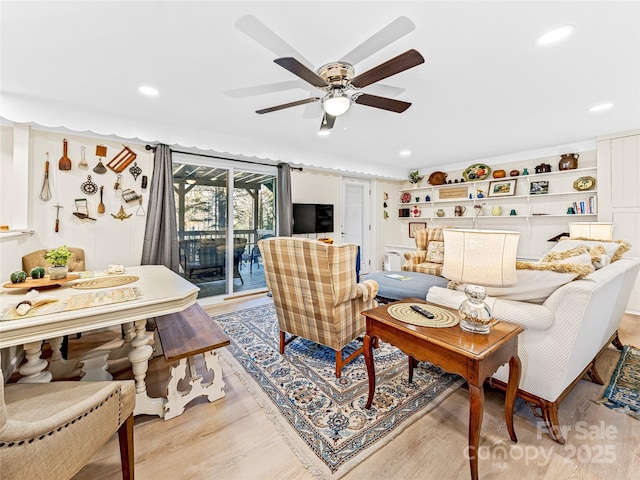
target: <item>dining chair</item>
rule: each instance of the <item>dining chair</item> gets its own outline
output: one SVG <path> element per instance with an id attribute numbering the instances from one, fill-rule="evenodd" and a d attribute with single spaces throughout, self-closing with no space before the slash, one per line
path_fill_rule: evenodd
<path id="1" fill-rule="evenodd" d="M 122 476 L 125 480 L 134 478 L 133 413 L 135 401 L 135 386 L 133 380 L 104 382 L 55 382 L 43 384 L 5 384 L 0 370 L 0 478 L 37 480 L 70 479 L 85 466 L 96 452 L 118 431 Z"/>

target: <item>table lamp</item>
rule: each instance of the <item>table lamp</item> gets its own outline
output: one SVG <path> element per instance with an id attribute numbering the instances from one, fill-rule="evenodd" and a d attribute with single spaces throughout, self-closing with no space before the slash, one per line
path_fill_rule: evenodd
<path id="1" fill-rule="evenodd" d="M 570 237 L 578 237 L 599 240 L 613 240 L 613 223 L 609 222 L 569 222 Z"/>
<path id="2" fill-rule="evenodd" d="M 516 255 L 520 232 L 511 231 L 459 229 L 445 229 L 444 238 L 445 249 L 442 275 L 446 278 L 457 282 L 466 283 L 465 293 L 468 298 L 458 307 L 461 318 L 460 325 L 463 330 L 478 333 L 489 334 L 492 317 L 491 310 L 484 302 L 486 295 L 485 286 L 505 286 L 515 284 L 517 280 L 516 273 Z"/>

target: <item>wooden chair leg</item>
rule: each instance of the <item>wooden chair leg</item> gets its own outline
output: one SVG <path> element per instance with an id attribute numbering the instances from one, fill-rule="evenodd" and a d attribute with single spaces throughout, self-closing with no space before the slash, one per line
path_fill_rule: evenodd
<path id="1" fill-rule="evenodd" d="M 595 360 L 594 360 L 591 365 L 589 370 L 587 372 L 588 375 L 592 382 L 593 382 L 600 385 L 604 385 L 604 381 L 600 375 L 596 368 L 596 364 Z"/>
<path id="2" fill-rule="evenodd" d="M 121 461 L 122 471 L 122 476 L 123 480 L 134 480 L 134 445 L 133 440 L 134 418 L 133 414 L 131 414 L 120 427 L 118 431 Z"/>
<path id="3" fill-rule="evenodd" d="M 615 346 L 614 347 L 621 351 L 623 350 L 623 344 L 620 340 L 618 334 L 618 330 L 617 332 L 616 330 L 615 335 L 611 343 Z"/>
<path id="4" fill-rule="evenodd" d="M 342 350 L 336 350 L 336 373 L 335 371 L 336 378 L 340 378 L 341 376 L 341 370 L 343 365 L 342 362 Z"/>
<path id="5" fill-rule="evenodd" d="M 284 331 L 280 331 L 279 353 L 282 355 L 284 355 L 285 345 L 286 345 L 285 338 L 285 333 Z"/>
<path id="6" fill-rule="evenodd" d="M 544 421 L 551 439 L 560 444 L 566 444 L 558 420 L 558 404 L 554 402 L 549 402 L 536 396 L 535 400 L 525 400 L 525 403 L 532 409 L 534 416 L 540 418 Z"/>

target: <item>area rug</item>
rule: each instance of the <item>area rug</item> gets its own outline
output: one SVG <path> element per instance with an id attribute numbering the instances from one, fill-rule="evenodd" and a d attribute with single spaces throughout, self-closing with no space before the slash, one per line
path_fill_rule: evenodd
<path id="1" fill-rule="evenodd" d="M 285 356 L 280 355 L 278 347 L 279 331 L 274 306 L 270 304 L 214 317 L 231 338 L 230 351 L 222 356 L 231 366 L 242 365 L 236 372 L 267 413 L 275 411 L 274 423 L 283 422 L 297 439 L 287 443 L 316 477 L 337 479 L 391 439 L 418 418 L 435 407 L 464 382 L 459 376 L 449 374 L 425 362 L 421 362 L 414 372 L 413 384 L 409 384 L 407 356 L 394 347 L 382 342 L 374 352 L 377 386 L 373 407 L 368 410 L 364 408 L 368 393 L 368 379 L 363 355 L 344 367 L 340 380 L 335 377 L 335 351 L 302 338 L 297 338 L 286 347 Z M 343 355 L 351 353 L 361 345 L 361 341 L 355 340 L 346 347 Z M 261 400 L 265 393 L 268 400 Z"/>
<path id="2" fill-rule="evenodd" d="M 609 408 L 626 413 L 640 421 L 640 349 L 632 346 L 624 346 L 620 358 L 601 402 L 603 404 Z"/>

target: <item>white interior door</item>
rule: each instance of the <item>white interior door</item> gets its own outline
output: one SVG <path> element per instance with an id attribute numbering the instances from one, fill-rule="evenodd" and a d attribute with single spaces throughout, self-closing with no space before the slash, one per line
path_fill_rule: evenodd
<path id="1" fill-rule="evenodd" d="M 369 273 L 370 269 L 371 242 L 370 207 L 370 196 L 371 186 L 369 181 L 347 178 L 342 178 L 342 241 L 348 243 L 354 243 L 360 246 L 361 262 L 360 274 L 364 274 Z"/>

